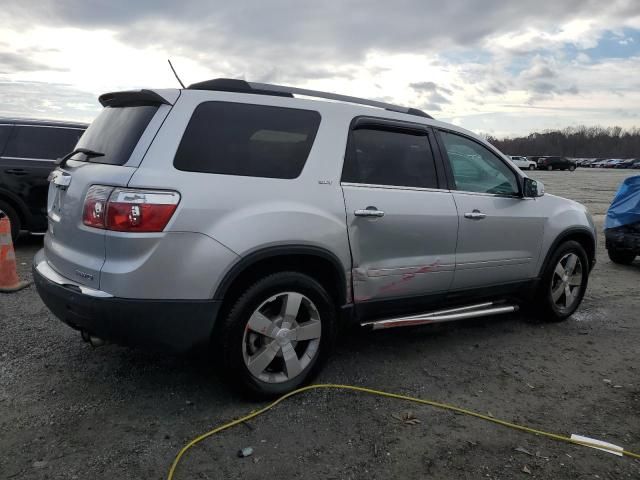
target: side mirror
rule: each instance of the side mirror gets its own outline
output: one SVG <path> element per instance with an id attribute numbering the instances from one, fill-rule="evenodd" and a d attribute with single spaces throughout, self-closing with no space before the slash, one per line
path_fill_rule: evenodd
<path id="1" fill-rule="evenodd" d="M 544 186 L 542 182 L 531 179 L 532 178 L 524 177 L 523 193 L 524 192 L 523 196 L 527 198 L 531 198 L 540 197 L 544 195 Z"/>

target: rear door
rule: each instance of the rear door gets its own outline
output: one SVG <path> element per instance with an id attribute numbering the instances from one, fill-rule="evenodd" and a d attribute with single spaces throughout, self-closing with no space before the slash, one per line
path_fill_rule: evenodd
<path id="1" fill-rule="evenodd" d="M 54 168 L 56 159 L 71 151 L 82 134 L 84 129 L 53 126 L 29 125 L 15 124 L 12 129 L 6 146 L 0 159 L 0 163 L 5 187 L 20 198 L 28 207 L 32 222 L 27 227 L 34 231 L 45 231 L 47 227 L 46 211 L 48 184 L 47 177 Z"/>
<path id="2" fill-rule="evenodd" d="M 162 122 L 170 110 L 170 106 L 138 98 L 133 91 L 125 101 L 112 106 L 107 105 L 84 133 L 77 146 L 99 152 L 101 156 L 88 156 L 83 153 L 77 153 L 61 168 L 56 171 L 55 176 L 64 177 L 64 181 L 57 180 L 49 189 L 48 206 L 49 229 L 45 239 L 45 253 L 50 266 L 69 279 L 96 289 L 100 286 L 100 273 L 105 257 L 105 230 L 83 225 L 83 208 L 88 189 L 93 185 L 104 185 L 109 187 L 126 186 L 140 162 Z"/>
<path id="3" fill-rule="evenodd" d="M 342 176 L 342 185 L 345 201 L 349 239 L 352 251 L 354 301 L 358 303 L 422 296 L 447 292 L 453 279 L 458 222 L 455 204 L 451 193 L 439 178 L 432 148 L 432 131 L 424 126 L 372 119 L 360 119 L 352 124 Z"/>
<path id="4" fill-rule="evenodd" d="M 545 211 L 541 212 L 535 199 L 521 197 L 518 176 L 501 157 L 473 138 L 453 132 L 438 131 L 443 153 L 448 160 L 450 181 L 459 217 L 459 228 L 456 255 L 456 271 L 451 290 L 477 288 L 526 280 L 536 275 L 535 266 L 541 249 Z"/>

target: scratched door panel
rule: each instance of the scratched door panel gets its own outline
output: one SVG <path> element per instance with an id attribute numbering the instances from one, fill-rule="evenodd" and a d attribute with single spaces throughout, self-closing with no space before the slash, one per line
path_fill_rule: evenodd
<path id="1" fill-rule="evenodd" d="M 348 229 L 353 258 L 353 277 L 354 301 L 359 302 L 398 297 L 415 296 L 447 291 L 452 283 L 455 265 L 455 252 L 458 224 L 457 210 L 450 192 L 444 190 L 365 185 L 344 183 L 343 187 L 347 216 Z M 380 217 L 356 216 L 355 211 L 374 207 L 385 214 Z"/>

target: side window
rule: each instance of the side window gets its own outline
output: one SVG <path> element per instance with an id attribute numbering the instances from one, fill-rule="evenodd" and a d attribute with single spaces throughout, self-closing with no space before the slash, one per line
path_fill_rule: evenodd
<path id="1" fill-rule="evenodd" d="M 313 111 L 269 106 L 224 102 L 204 102 L 196 108 L 182 138 L 174 160 L 175 169 L 187 171 L 257 177 L 292 179 L 300 175 L 312 147 L 320 122 L 320 113 Z"/>
<path id="2" fill-rule="evenodd" d="M 478 143 L 459 135 L 447 132 L 439 131 L 447 152 L 457 189 L 463 191 L 507 195 L 519 195 L 519 188 L 516 175 L 504 162 L 488 149 Z"/>
<path id="3" fill-rule="evenodd" d="M 12 133 L 4 152 L 4 156 L 13 157 L 54 160 L 63 156 L 72 151 L 84 130 L 58 127 L 18 126 L 14 126 Z"/>
<path id="4" fill-rule="evenodd" d="M 411 133 L 407 131 L 385 130 L 369 128 L 362 128 L 351 131 L 348 150 L 345 160 L 342 177 L 342 181 L 347 182 L 366 184 L 431 188 L 437 188 L 437 181 L 434 158 L 426 133 L 421 132 Z"/>

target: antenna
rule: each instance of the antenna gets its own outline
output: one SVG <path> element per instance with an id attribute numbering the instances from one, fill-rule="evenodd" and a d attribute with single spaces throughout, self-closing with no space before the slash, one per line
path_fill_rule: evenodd
<path id="1" fill-rule="evenodd" d="M 179 77 L 177 73 L 172 64 L 170 59 L 168 59 L 168 62 L 171 69 L 177 80 L 183 89 L 187 88 L 185 86 Z"/>

